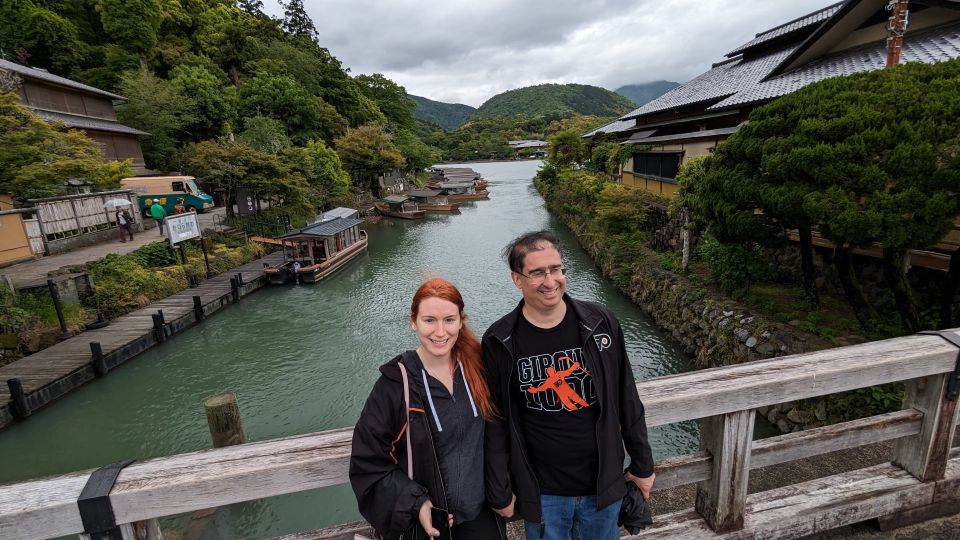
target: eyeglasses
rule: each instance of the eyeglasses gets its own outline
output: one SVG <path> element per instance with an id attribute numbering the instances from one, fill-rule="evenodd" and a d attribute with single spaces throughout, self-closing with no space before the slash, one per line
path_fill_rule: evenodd
<path id="1" fill-rule="evenodd" d="M 547 276 L 553 276 L 554 279 L 558 279 L 562 276 L 565 276 L 567 269 L 562 266 L 556 266 L 543 269 L 543 268 L 531 270 L 528 275 L 518 271 L 515 272 L 527 278 L 532 282 L 537 283 L 544 281 Z"/>

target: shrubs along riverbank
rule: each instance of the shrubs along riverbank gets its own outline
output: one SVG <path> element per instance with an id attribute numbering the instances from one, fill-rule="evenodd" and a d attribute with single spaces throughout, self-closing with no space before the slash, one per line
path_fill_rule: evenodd
<path id="1" fill-rule="evenodd" d="M 159 241 L 145 245 L 126 255 L 111 254 L 101 259 L 82 266 L 62 269 L 64 273 L 87 273 L 89 287 L 79 295 L 78 302 L 63 302 L 63 310 L 68 333 L 79 334 L 101 314 L 105 319 L 114 319 L 187 288 L 191 278 L 199 282 L 207 278 L 201 248 L 193 244 L 186 246 L 187 264 L 183 265 L 179 257 L 165 241 Z M 50 346 L 59 341 L 61 332 L 53 302 L 48 291 L 44 289 L 16 294 L 6 286 L 0 286 L 0 365 L 6 364 Z M 213 235 L 205 238 L 211 272 L 215 275 L 226 272 L 260 257 L 266 250 L 262 244 L 242 241 L 228 236 Z"/>

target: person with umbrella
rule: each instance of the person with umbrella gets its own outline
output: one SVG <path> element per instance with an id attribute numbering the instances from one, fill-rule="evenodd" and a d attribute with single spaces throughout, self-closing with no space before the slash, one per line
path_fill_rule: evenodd
<path id="1" fill-rule="evenodd" d="M 128 240 L 133 241 L 132 223 L 132 218 L 128 212 L 124 209 L 117 207 L 116 212 L 116 221 L 121 242 L 126 242 L 124 235 L 125 230 L 130 239 Z"/>
<path id="2" fill-rule="evenodd" d="M 155 198 L 150 208 L 150 213 L 152 217 L 156 222 L 161 236 L 163 236 L 163 225 L 167 214 L 164 208 L 160 203 L 160 200 Z"/>

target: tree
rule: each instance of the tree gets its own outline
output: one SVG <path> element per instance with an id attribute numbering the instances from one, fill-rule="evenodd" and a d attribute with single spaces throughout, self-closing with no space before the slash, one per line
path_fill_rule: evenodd
<path id="1" fill-rule="evenodd" d="M 44 6 L 29 0 L 6 0 L 0 4 L 0 50 L 7 54 L 22 51 L 29 59 L 16 59 L 21 63 L 50 68 L 59 73 L 68 73 L 80 62 L 87 47 L 79 39 L 77 26 L 69 19 Z"/>
<path id="2" fill-rule="evenodd" d="M 689 184 L 691 206 L 711 227 L 733 238 L 768 234 L 781 227 L 798 228 L 804 241 L 804 229 L 814 226 L 838 247 L 835 259 L 843 287 L 862 324 L 872 314 L 857 285 L 850 261 L 852 247 L 882 244 L 884 273 L 907 332 L 919 328 L 919 315 L 905 272 L 904 256 L 911 249 L 928 249 L 947 234 L 960 210 L 960 158 L 960 126 L 954 121 L 960 114 L 960 96 L 955 90 L 960 82 L 960 61 L 931 64 L 906 64 L 883 70 L 821 81 L 752 111 L 748 125 L 718 147 L 713 159 L 707 161 L 705 178 Z M 946 291 L 944 302 L 953 302 Z"/>
<path id="3" fill-rule="evenodd" d="M 311 141 L 304 147 L 289 148 L 284 154 L 292 170 L 299 172 L 310 186 L 312 199 L 315 205 L 322 210 L 338 204 L 346 204 L 350 186 L 350 176 L 343 168 L 340 158 L 334 149 L 327 147 L 323 141 Z"/>
<path id="4" fill-rule="evenodd" d="M 117 114 L 121 122 L 152 134 L 142 140 L 145 160 L 150 167 L 166 171 L 180 168 L 177 159 L 178 142 L 187 136 L 185 128 L 196 121 L 196 105 L 190 97 L 180 92 L 177 87 L 169 82 L 158 78 L 146 70 L 142 69 L 125 74 L 122 78 L 120 88 L 123 95 L 127 98 L 127 102 L 117 107 Z"/>
<path id="5" fill-rule="evenodd" d="M 409 98 L 404 88 L 379 73 L 371 75 L 360 75 L 354 78 L 364 95 L 373 100 L 391 123 L 399 128 L 412 129 L 415 123 L 414 111 L 416 107 L 416 102 Z"/>
<path id="6" fill-rule="evenodd" d="M 71 130 L 45 122 L 17 103 L 18 95 L 13 93 L 1 93 L 0 98 L 0 193 L 10 193 L 17 201 L 59 195 L 62 191 L 65 180 L 72 178 L 83 178 L 100 187 L 112 187 L 118 185 L 121 178 L 132 175 L 131 161 L 119 162 L 106 162 L 102 151 L 98 145 L 79 131 Z"/>
<path id="7" fill-rule="evenodd" d="M 284 2 L 281 0 L 280 4 L 284 9 L 283 28 L 290 34 L 294 36 L 301 36 L 315 42 L 319 36 L 312 20 L 306 12 L 304 5 L 302 0 L 291 0 Z"/>
<path id="8" fill-rule="evenodd" d="M 188 96 L 195 106 L 194 110 L 193 121 L 183 126 L 183 130 L 188 133 L 194 142 L 215 137 L 223 133 L 225 125 L 234 123 L 237 115 L 238 99 L 236 88 L 226 85 L 205 67 L 179 65 L 171 71 L 170 84 L 173 90 L 181 96 Z"/>
<path id="9" fill-rule="evenodd" d="M 211 58 L 229 73 L 231 80 L 236 87 L 240 87 L 240 69 L 248 53 L 248 36 L 254 34 L 257 28 L 257 19 L 239 8 L 222 4 L 218 4 L 211 9 L 203 11 L 198 18 L 198 26 L 193 36 L 197 43 L 200 52 Z"/>
<path id="10" fill-rule="evenodd" d="M 240 109 L 243 116 L 251 117 L 259 115 L 272 117 L 284 123 L 287 127 L 287 133 L 295 143 L 302 144 L 309 140 L 322 139 L 330 142 L 347 131 L 348 123 L 335 109 L 319 97 L 311 95 L 290 76 L 258 75 L 242 83 L 240 91 Z"/>
<path id="11" fill-rule="evenodd" d="M 585 147 L 579 131 L 571 130 L 559 132 L 552 136 L 548 140 L 548 147 L 547 158 L 557 167 L 561 169 L 568 169 L 585 160 L 586 154 Z"/>
<path id="12" fill-rule="evenodd" d="M 228 200 L 232 201 L 237 187 L 242 185 L 250 188 L 258 200 L 270 200 L 277 205 L 282 205 L 289 214 L 299 216 L 311 215 L 313 211 L 308 184 L 302 175 L 295 173 L 279 156 L 256 150 L 244 144 L 228 142 L 204 141 L 193 146 L 189 151 L 188 169 L 191 174 L 205 179 L 224 189 Z M 233 216 L 232 204 L 227 207 L 229 216 Z"/>
<path id="13" fill-rule="evenodd" d="M 158 0 L 98 0 L 97 7 L 103 29 L 111 41 L 138 55 L 141 61 L 141 65 L 145 68 L 148 54 L 152 52 L 158 41 L 158 33 L 161 22 L 161 9 Z"/>
<path id="14" fill-rule="evenodd" d="M 244 118 L 244 130 L 236 138 L 236 142 L 246 145 L 256 150 L 272 154 L 277 154 L 293 145 L 286 133 L 286 129 L 282 122 L 268 117 L 256 116 L 251 118 Z"/>
<path id="15" fill-rule="evenodd" d="M 424 143 L 421 139 L 411 132 L 407 130 L 400 130 L 395 137 L 395 142 L 401 153 L 406 161 L 408 167 L 415 171 L 421 171 L 439 161 L 439 153 L 433 148 Z"/>
<path id="16" fill-rule="evenodd" d="M 342 161 L 345 169 L 351 173 L 361 182 L 366 182 L 375 196 L 379 196 L 379 185 L 377 181 L 378 175 L 391 170 L 404 167 L 406 163 L 403 156 L 390 137 L 380 125 L 371 124 L 349 130 L 345 135 L 336 139 L 335 144 L 336 150 Z"/>

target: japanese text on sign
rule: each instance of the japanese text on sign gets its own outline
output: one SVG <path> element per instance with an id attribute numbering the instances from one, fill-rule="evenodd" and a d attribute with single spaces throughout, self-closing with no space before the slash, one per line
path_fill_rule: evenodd
<path id="1" fill-rule="evenodd" d="M 170 245 L 175 245 L 183 241 L 195 238 L 199 238 L 201 235 L 198 221 L 196 213 L 190 212 L 183 214 L 166 217 L 166 223 Z"/>

